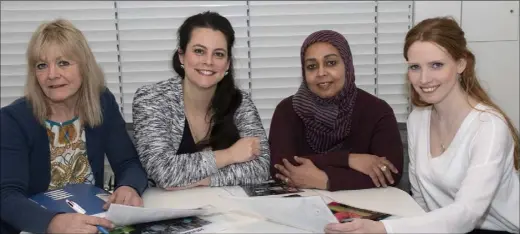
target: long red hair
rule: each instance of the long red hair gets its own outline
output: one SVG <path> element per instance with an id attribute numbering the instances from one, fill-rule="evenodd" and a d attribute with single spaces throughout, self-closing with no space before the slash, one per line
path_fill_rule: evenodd
<path id="1" fill-rule="evenodd" d="M 505 120 L 509 129 L 514 142 L 514 165 L 515 169 L 519 170 L 519 155 L 520 147 L 518 130 L 515 128 L 510 119 L 500 107 L 495 103 L 491 99 L 485 90 L 481 86 L 476 76 L 475 67 L 475 55 L 467 48 L 467 44 L 463 31 L 455 20 L 449 17 L 437 17 L 423 20 L 409 31 L 406 36 L 403 52 L 404 57 L 408 62 L 408 57 L 407 52 L 411 45 L 416 41 L 431 42 L 441 46 L 450 54 L 452 58 L 456 60 L 465 59 L 467 64 L 465 69 L 462 73 L 460 79 L 460 85 L 467 95 L 479 102 L 491 107 L 501 114 Z M 419 107 L 423 107 L 432 105 L 421 100 L 419 95 L 409 83 L 409 90 L 412 104 Z"/>

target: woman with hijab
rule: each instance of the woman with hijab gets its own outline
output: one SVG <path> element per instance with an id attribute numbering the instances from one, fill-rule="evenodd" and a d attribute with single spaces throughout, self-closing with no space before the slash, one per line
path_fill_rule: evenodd
<path id="1" fill-rule="evenodd" d="M 322 30 L 310 34 L 301 46 L 302 83 L 296 94 L 281 101 L 276 108 L 271 122 L 269 138 L 271 153 L 272 176 L 285 183 L 300 188 L 313 188 L 333 191 L 338 190 L 360 189 L 393 185 L 397 184 L 401 177 L 403 161 L 403 147 L 396 119 L 392 109 L 386 102 L 356 87 L 353 61 L 349 45 L 344 36 L 337 32 L 329 30 Z"/>

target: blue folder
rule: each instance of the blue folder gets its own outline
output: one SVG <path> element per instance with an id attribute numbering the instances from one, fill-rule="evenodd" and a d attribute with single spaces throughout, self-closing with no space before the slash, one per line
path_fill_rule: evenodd
<path id="1" fill-rule="evenodd" d="M 85 210 L 87 215 L 93 215 L 105 212 L 103 209 L 104 201 L 96 195 L 101 194 L 107 195 L 111 194 L 102 189 L 90 184 L 71 184 L 60 189 L 52 190 L 37 194 L 29 198 L 46 209 L 47 209 L 59 212 L 72 213 L 77 213 L 67 205 L 66 200 L 74 201 Z"/>

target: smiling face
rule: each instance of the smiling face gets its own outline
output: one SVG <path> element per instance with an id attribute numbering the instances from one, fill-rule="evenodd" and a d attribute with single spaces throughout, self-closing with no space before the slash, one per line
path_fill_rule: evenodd
<path id="1" fill-rule="evenodd" d="M 222 32 L 208 28 L 195 28 L 191 33 L 190 41 L 189 42 L 184 53 L 179 54 L 180 63 L 184 65 L 185 75 L 189 82 L 201 88 L 210 88 L 216 85 L 223 78 L 225 73 L 229 68 L 229 55 L 227 49 L 227 42 L 225 36 Z"/>
<path id="2" fill-rule="evenodd" d="M 423 101 L 432 104 L 436 104 L 441 102 L 453 92 L 462 92 L 458 78 L 459 74 L 463 72 L 466 66 L 466 62 L 462 59 L 458 61 L 454 60 L 451 56 L 445 49 L 434 43 L 417 41 L 412 44 L 408 50 L 407 54 L 408 58 L 408 78 L 414 89 Z"/>
<path id="3" fill-rule="evenodd" d="M 82 79 L 80 72 L 79 66 L 76 61 L 73 60 L 64 56 L 64 54 L 58 45 L 52 44 L 43 51 L 42 56 L 39 61 L 37 61 L 34 69 L 39 84 L 43 92 L 50 101 L 56 103 L 64 102 L 74 98 L 80 87 L 81 87 Z"/>
<path id="4" fill-rule="evenodd" d="M 345 84 L 345 65 L 337 49 L 329 43 L 321 42 L 317 42 L 308 47 L 305 52 L 304 63 L 305 78 L 307 85 L 312 92 L 322 98 L 328 98 L 333 97 L 339 93 Z"/>

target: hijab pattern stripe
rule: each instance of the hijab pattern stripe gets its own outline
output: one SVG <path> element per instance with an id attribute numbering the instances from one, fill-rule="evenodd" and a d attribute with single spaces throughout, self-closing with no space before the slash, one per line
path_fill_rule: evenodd
<path id="1" fill-rule="evenodd" d="M 301 60 L 303 82 L 300 86 L 297 92 L 293 97 L 293 108 L 298 116 L 302 119 L 305 127 L 305 137 L 312 150 L 318 153 L 323 153 L 333 151 L 339 149 L 344 141 L 349 135 L 351 127 L 353 110 L 357 95 L 357 88 L 355 84 L 355 77 L 351 51 L 348 42 L 342 34 L 331 30 L 322 30 L 313 33 L 307 37 L 302 45 L 300 54 Z M 307 86 L 305 76 L 305 67 L 304 62 L 306 49 L 311 45 L 318 42 L 325 42 L 330 44 L 337 49 L 345 65 L 345 82 L 344 86 L 336 96 L 328 98 L 322 98 L 312 92 Z"/>

